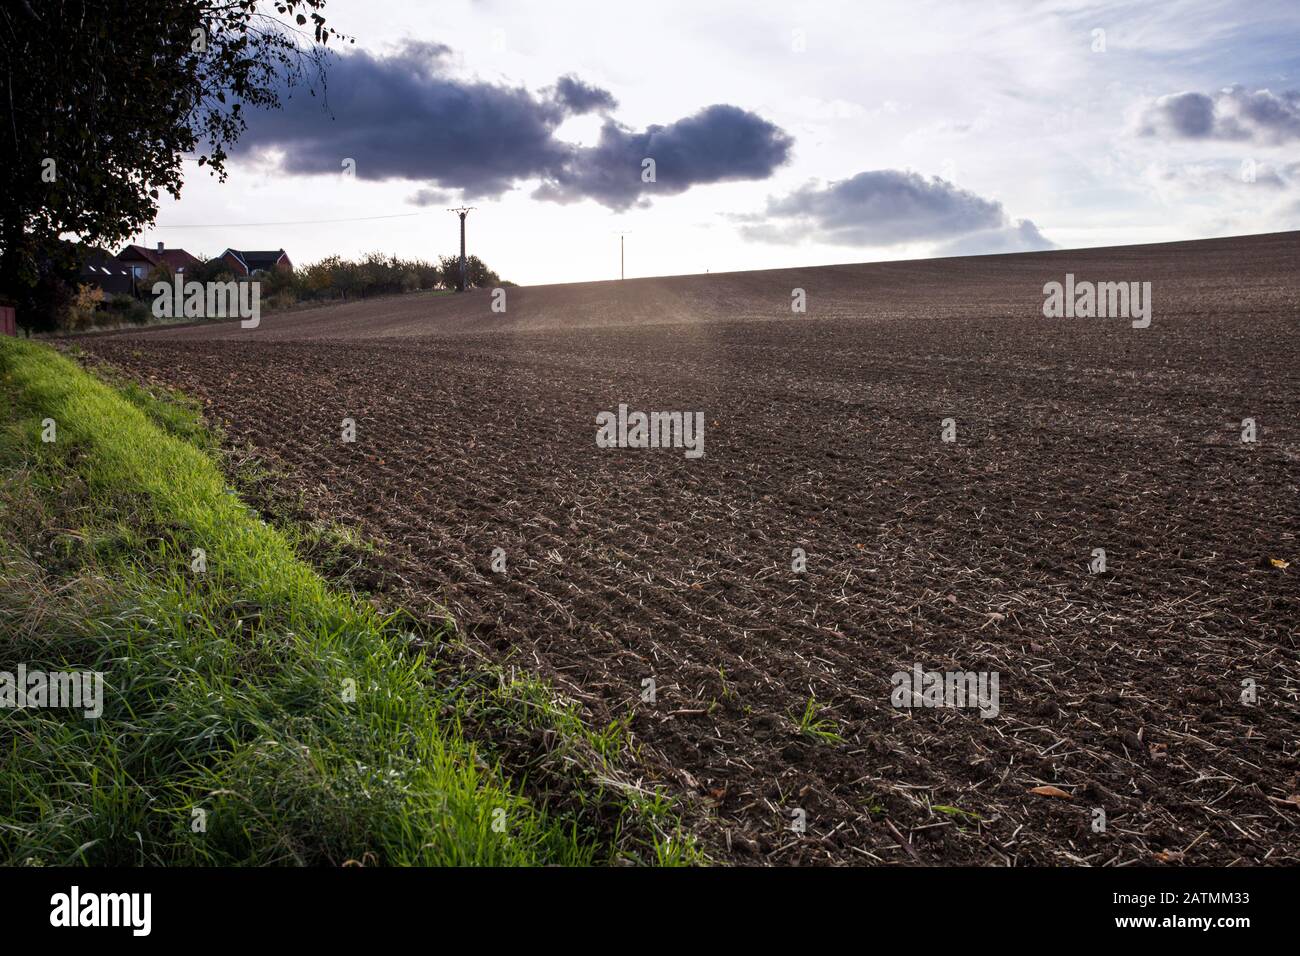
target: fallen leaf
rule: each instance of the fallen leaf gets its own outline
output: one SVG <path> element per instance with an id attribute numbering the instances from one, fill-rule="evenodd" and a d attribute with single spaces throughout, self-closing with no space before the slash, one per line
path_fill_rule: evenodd
<path id="1" fill-rule="evenodd" d="M 1039 795 L 1067 799 L 1072 799 L 1072 795 L 1054 786 L 1048 785 L 1031 788 L 1028 792 Z"/>
<path id="2" fill-rule="evenodd" d="M 1275 567 L 1284 570 L 1290 566 L 1290 562 L 1283 559 L 1275 558 L 1271 558 L 1270 563 Z"/>

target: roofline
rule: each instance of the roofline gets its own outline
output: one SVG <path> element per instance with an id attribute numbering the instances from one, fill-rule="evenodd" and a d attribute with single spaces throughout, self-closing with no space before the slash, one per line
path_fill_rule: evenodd
<path id="1" fill-rule="evenodd" d="M 247 272 L 249 268 L 246 262 L 243 258 L 240 252 L 228 247 L 217 259 L 224 258 L 226 254 L 233 255 L 242 266 L 243 266 Z"/>

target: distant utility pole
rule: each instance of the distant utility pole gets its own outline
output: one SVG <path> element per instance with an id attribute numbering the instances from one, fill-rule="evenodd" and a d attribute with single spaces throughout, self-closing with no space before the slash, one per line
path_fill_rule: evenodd
<path id="1" fill-rule="evenodd" d="M 629 232 L 618 232 L 620 239 L 620 280 L 625 279 L 624 268 L 624 264 L 625 260 L 624 255 L 624 236 L 631 233 Z"/>
<path id="2" fill-rule="evenodd" d="M 458 291 L 464 292 L 467 284 L 466 244 L 465 231 L 466 218 L 469 212 L 477 207 L 461 207 L 447 210 L 458 214 L 460 221 L 460 251 L 459 268 L 460 274 Z"/>

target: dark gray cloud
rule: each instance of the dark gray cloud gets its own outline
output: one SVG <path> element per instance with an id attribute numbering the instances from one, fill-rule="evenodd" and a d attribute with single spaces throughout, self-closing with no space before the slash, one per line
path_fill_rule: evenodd
<path id="1" fill-rule="evenodd" d="M 606 111 L 617 107 L 617 100 L 607 91 L 588 84 L 573 75 L 564 75 L 556 83 L 551 97 L 565 109 L 575 114 L 580 114 L 593 111 Z"/>
<path id="2" fill-rule="evenodd" d="M 1197 92 L 1180 92 L 1160 97 L 1146 107 L 1139 117 L 1138 130 L 1140 135 L 1174 139 L 1249 142 L 1261 145 L 1280 145 L 1300 138 L 1300 91 L 1289 91 L 1275 94 L 1266 89 L 1251 92 L 1240 86 L 1233 86 L 1209 95 Z"/>
<path id="3" fill-rule="evenodd" d="M 915 172 L 887 169 L 862 172 L 850 178 L 823 185 L 810 183 L 783 197 L 769 199 L 765 213 L 742 218 L 741 233 L 748 238 L 772 242 L 790 242 L 809 238 L 821 243 L 848 246 L 889 245 L 913 241 L 944 240 L 972 233 L 1001 229 L 1009 223 L 1001 203 L 983 198 L 938 177 L 927 178 Z"/>
<path id="4" fill-rule="evenodd" d="M 639 133 L 610 120 L 603 125 L 597 146 L 574 148 L 569 158 L 533 195 L 562 203 L 590 197 L 612 208 L 623 209 L 658 195 L 676 195 L 695 185 L 728 181 L 764 179 L 789 159 L 793 140 L 785 132 L 757 115 L 734 106 L 715 105 L 666 126 L 654 125 Z M 643 182 L 644 160 L 653 159 L 654 182 Z"/>
<path id="5" fill-rule="evenodd" d="M 617 103 L 610 93 L 568 74 L 538 94 L 521 87 L 453 77 L 448 71 L 444 45 L 409 43 L 388 57 L 359 52 L 331 57 L 324 96 L 286 90 L 279 111 L 249 111 L 248 129 L 232 152 L 236 157 L 281 152 L 283 169 L 290 174 L 339 174 L 346 159 L 355 161 L 354 174 L 362 180 L 411 180 L 432 188 L 460 190 L 466 197 L 494 197 L 526 180 L 541 180 L 538 197 L 561 202 L 590 198 L 616 209 L 706 183 L 766 177 L 788 157 L 792 139 L 774 125 L 734 106 L 715 105 L 668 125 L 635 132 L 607 118 L 597 147 L 585 148 L 556 139 L 555 131 L 569 116 L 612 109 Z M 657 183 L 642 182 L 642 160 L 648 156 L 657 162 Z"/>
<path id="6" fill-rule="evenodd" d="M 410 44 L 391 56 L 381 58 L 362 52 L 331 57 L 324 97 L 307 95 L 299 88 L 283 98 L 281 110 L 249 112 L 248 128 L 238 143 L 236 156 L 272 149 L 283 151 L 283 170 L 292 174 L 338 174 L 345 159 L 354 159 L 358 179 L 432 181 L 445 188 L 457 188 L 476 196 L 498 195 L 522 179 L 534 177 L 565 161 L 565 148 L 552 134 L 565 115 L 561 107 L 522 88 L 452 78 L 445 74 L 444 47 Z"/>

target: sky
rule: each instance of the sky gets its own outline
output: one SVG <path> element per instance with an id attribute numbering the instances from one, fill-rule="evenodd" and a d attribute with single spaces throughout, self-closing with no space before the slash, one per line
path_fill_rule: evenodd
<path id="1" fill-rule="evenodd" d="M 629 277 L 1195 239 L 1300 228 L 1300 2 L 1000 0 L 886 2 L 537 0 L 331 0 L 325 11 L 333 27 L 356 38 L 330 58 L 323 97 L 293 87 L 279 112 L 252 116 L 221 184 L 189 159 L 181 200 L 163 199 L 157 222 L 136 240 L 214 256 L 226 248 L 286 249 L 295 263 L 378 252 L 429 259 L 458 250 L 458 221 L 446 207 L 469 205 L 468 248 L 506 279 L 531 284 L 618 278 L 622 237 Z"/>

